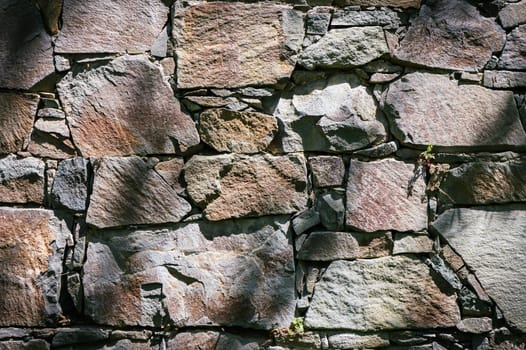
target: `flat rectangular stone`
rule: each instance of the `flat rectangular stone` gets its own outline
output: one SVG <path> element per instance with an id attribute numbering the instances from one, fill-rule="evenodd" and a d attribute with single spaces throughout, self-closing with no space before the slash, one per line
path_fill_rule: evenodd
<path id="1" fill-rule="evenodd" d="M 509 3 L 499 12 L 498 17 L 503 27 L 507 29 L 512 28 L 518 25 L 526 23 L 526 1 L 523 0 L 516 3 Z"/>
<path id="2" fill-rule="evenodd" d="M 421 0 L 336 0 L 334 5 L 343 6 L 381 6 L 394 7 L 407 8 L 412 7 L 416 8 L 420 7 Z"/>
<path id="3" fill-rule="evenodd" d="M 484 73 L 483 85 L 490 88 L 506 89 L 521 88 L 526 87 L 526 72 L 508 71 L 496 71 L 486 70 Z"/>
<path id="4" fill-rule="evenodd" d="M 28 140 L 31 132 L 39 101 L 38 95 L 34 94 L 21 94 L 0 92 L 0 126 L 0 154 L 13 153 L 21 151 Z"/>

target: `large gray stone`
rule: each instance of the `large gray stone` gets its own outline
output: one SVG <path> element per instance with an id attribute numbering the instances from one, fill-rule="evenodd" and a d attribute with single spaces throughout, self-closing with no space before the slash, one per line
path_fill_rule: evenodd
<path id="1" fill-rule="evenodd" d="M 169 8 L 160 0 L 156 0 L 145 2 L 138 0 L 97 1 L 65 0 L 62 13 L 63 25 L 55 44 L 55 52 L 60 53 L 82 53 L 143 52 L 149 50 L 156 38 L 161 32 L 168 18 Z"/>
<path id="2" fill-rule="evenodd" d="M 189 195 L 196 204 L 203 208 L 205 216 L 208 220 L 219 220 L 238 217 L 293 213 L 305 209 L 307 202 L 307 186 L 305 158 L 301 155 L 273 156 L 267 154 L 254 156 L 231 154 L 213 156 L 194 156 L 185 165 L 185 178 Z"/>
<path id="3" fill-rule="evenodd" d="M 388 9 L 367 11 L 353 10 L 347 9 L 335 11 L 331 22 L 331 27 L 369 26 L 387 26 L 395 28 L 398 27 L 400 21 L 396 12 Z"/>
<path id="4" fill-rule="evenodd" d="M 499 69 L 520 70 L 526 70 L 526 55 L 523 53 L 526 52 L 526 24 L 517 27 L 508 34 L 506 44 L 499 60 L 498 65 Z"/>
<path id="5" fill-rule="evenodd" d="M 523 0 L 516 3 L 507 4 L 503 9 L 499 12 L 498 17 L 503 27 L 507 29 L 512 28 L 518 25 L 526 23 L 526 1 Z"/>
<path id="6" fill-rule="evenodd" d="M 43 79 L 55 72 L 53 60 L 53 50 L 51 38 L 44 27 L 40 13 L 31 0 L 1 0 L 0 5 L 0 88 L 21 89 L 29 89 Z"/>
<path id="7" fill-rule="evenodd" d="M 476 276 L 485 290 L 502 311 L 507 321 L 514 324 L 522 331 L 526 331 L 526 298 L 524 281 L 526 281 L 526 256 L 524 252 L 524 243 L 526 239 L 526 205 L 508 205 L 450 209 L 443 213 L 432 225 L 463 258 L 467 265 L 474 270 Z"/>
<path id="8" fill-rule="evenodd" d="M 411 73 L 391 84 L 386 99 L 386 106 L 390 109 L 388 115 L 394 135 L 403 143 L 409 145 L 424 147 L 430 144 L 445 150 L 479 150 L 483 149 L 500 150 L 526 146 L 526 134 L 521 124 L 512 91 L 496 91 L 473 85 L 458 85 L 456 81 L 450 80 L 447 76 L 427 73 Z"/>
<path id="9" fill-rule="evenodd" d="M 289 77 L 294 68 L 295 56 L 301 45 L 304 33 L 302 15 L 292 10 L 289 6 L 266 3 L 253 4 L 212 2 L 196 4 L 185 8 L 175 6 L 174 16 L 173 35 L 176 41 L 177 65 L 177 84 L 179 88 L 214 87 L 240 87 L 250 85 L 271 85 L 283 78 Z"/>
<path id="10" fill-rule="evenodd" d="M 93 188 L 87 213 L 86 222 L 91 225 L 100 228 L 137 224 L 151 224 L 171 222 L 179 222 L 191 209 L 191 205 L 177 194 L 177 193 L 161 176 L 139 157 L 131 157 L 125 158 L 114 157 L 98 159 L 94 164 L 94 175 Z"/>
<path id="11" fill-rule="evenodd" d="M 419 259 L 415 257 L 397 256 L 366 260 L 346 261 L 342 260 L 336 261 L 331 264 L 316 287 L 311 305 L 306 315 L 305 322 L 306 327 L 325 329 L 348 329 L 358 331 L 370 331 L 395 329 L 453 327 L 461 319 L 455 295 L 448 295 L 441 291 L 434 281 L 427 266 Z"/>
<path id="12" fill-rule="evenodd" d="M 309 46 L 300 54 L 298 63 L 311 71 L 316 68 L 350 68 L 363 65 L 372 61 L 380 57 L 384 54 L 388 53 L 388 48 L 382 28 L 377 26 L 372 26 L 368 27 L 354 27 L 342 29 L 332 29 L 317 42 Z"/>
<path id="13" fill-rule="evenodd" d="M 298 253 L 297 258 L 301 260 L 322 261 L 329 261 L 343 259 L 348 259 L 375 258 L 389 255 L 392 247 L 392 238 L 390 233 L 371 233 L 349 232 L 313 232 L 306 239 Z"/>
<path id="14" fill-rule="evenodd" d="M 367 162 L 351 160 L 347 189 L 347 210 L 346 223 L 356 229 L 369 232 L 381 230 L 414 231 L 419 231 L 427 227 L 427 202 L 425 198 L 425 184 L 423 178 L 415 175 L 414 170 L 416 165 L 406 163 L 392 159 L 386 159 L 381 161 Z"/>
<path id="15" fill-rule="evenodd" d="M 489 70 L 484 71 L 484 78 L 483 82 L 484 86 L 491 88 L 503 89 L 524 88 L 526 87 L 526 72 L 507 71 Z"/>
<path id="16" fill-rule="evenodd" d="M 251 153 L 257 153 L 265 150 L 268 146 L 276 134 L 278 127 L 276 118 L 270 115 L 254 112 L 237 112 L 226 109 L 211 109 L 201 113 L 199 120 L 199 129 L 201 140 L 220 152 Z"/>
<path id="17" fill-rule="evenodd" d="M 493 53 L 501 50 L 505 42 L 505 32 L 497 24 L 494 19 L 482 16 L 477 8 L 464 0 L 430 0 L 423 4 L 420 10 L 419 16 L 410 27 L 394 56 L 400 60 L 429 67 L 458 70 L 475 71 L 481 70 L 490 59 Z"/>
<path id="18" fill-rule="evenodd" d="M 33 126 L 33 121 L 36 114 L 39 99 L 38 95 L 28 94 L 23 95 L 12 93 L 0 92 L 0 125 L 3 125 L 0 129 L 0 154 L 11 153 L 15 153 L 21 151 L 24 146 L 25 141 L 28 140 Z"/>
<path id="19" fill-rule="evenodd" d="M 76 211 L 83 211 L 86 209 L 86 205 L 88 189 L 88 160 L 81 158 L 73 158 L 75 159 L 61 161 L 59 165 L 53 181 L 53 185 L 51 193 L 54 202 L 60 206 Z"/>
<path id="20" fill-rule="evenodd" d="M 377 108 L 373 95 L 361 82 L 357 76 L 350 74 L 337 75 L 325 80 L 316 80 L 299 86 L 292 91 L 284 93 L 279 102 L 274 114 L 279 120 L 283 128 L 281 137 L 276 138 L 280 148 L 286 152 L 317 151 L 352 151 L 385 142 L 387 135 L 384 117 Z"/>
<path id="21" fill-rule="evenodd" d="M 45 340 L 39 339 L 33 339 L 28 341 L 16 340 L 6 341 L 0 342 L 0 349 L 5 350 L 49 350 L 50 346 Z"/>
<path id="22" fill-rule="evenodd" d="M 45 178 L 44 180 L 45 164 L 42 160 L 33 157 L 23 158 L 18 158 L 14 155 L 10 155 L 0 160 L 0 202 L 5 203 L 42 203 L 44 198 Z"/>
<path id="23" fill-rule="evenodd" d="M 526 161 L 509 161 L 500 163 L 494 162 L 476 162 L 463 164 L 450 170 L 445 178 L 441 183 L 439 195 L 443 201 L 461 205 L 469 205 L 499 203 L 519 202 L 526 201 L 526 179 L 524 175 L 526 172 Z"/>
<path id="24" fill-rule="evenodd" d="M 292 247 L 287 239 L 288 217 L 281 216 L 246 220 L 215 222 L 204 221 L 168 227 L 163 229 L 102 232 L 90 235 L 83 280 L 85 291 L 85 313 L 96 322 L 116 326 L 159 326 L 163 324 L 173 324 L 177 326 L 217 325 L 250 327 L 269 329 L 274 326 L 287 327 L 294 314 L 295 299 L 294 290 L 294 264 Z"/>
<path id="25" fill-rule="evenodd" d="M 71 237 L 65 221 L 55 216 L 52 211 L 39 209 L 28 209 L 0 208 L 0 264 L 2 268 L 0 275 L 0 296 L 0 309 L 2 313 L 0 320 L 0 326 L 45 326 L 48 322 L 56 321 L 62 310 L 59 304 L 61 285 L 62 261 L 67 240 Z"/>
<path id="26" fill-rule="evenodd" d="M 313 176 L 313 184 L 317 187 L 342 186 L 345 174 L 345 166 L 342 158 L 335 156 L 315 156 L 308 159 L 310 168 Z"/>
<path id="27" fill-rule="evenodd" d="M 190 117 L 181 111 L 181 107 L 168 83 L 165 82 L 160 68 L 152 63 L 144 56 L 122 56 L 105 65 L 76 74 L 70 73 L 59 82 L 57 88 L 66 113 L 73 139 L 83 156 L 119 156 L 137 154 L 168 154 L 185 151 L 190 147 L 199 143 L 199 137 L 194 123 Z"/>

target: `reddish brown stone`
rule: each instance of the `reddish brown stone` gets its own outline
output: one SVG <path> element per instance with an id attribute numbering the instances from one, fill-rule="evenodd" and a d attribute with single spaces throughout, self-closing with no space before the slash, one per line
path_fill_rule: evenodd
<path id="1" fill-rule="evenodd" d="M 38 95 L 24 94 L 24 95 L 12 93 L 0 93 L 0 154 L 5 153 L 15 153 L 22 150 L 25 140 L 29 138 L 31 131 L 39 100 Z"/>
<path id="2" fill-rule="evenodd" d="M 303 19 L 288 6 L 266 3 L 252 4 L 216 2 L 218 3 L 204 3 L 176 10 L 174 20 L 173 35 L 177 42 L 177 83 L 179 88 L 212 87 L 234 87 L 250 85 L 265 85 L 274 84 L 280 79 L 290 76 L 294 68 L 295 59 L 294 55 L 301 45 L 303 37 Z"/>

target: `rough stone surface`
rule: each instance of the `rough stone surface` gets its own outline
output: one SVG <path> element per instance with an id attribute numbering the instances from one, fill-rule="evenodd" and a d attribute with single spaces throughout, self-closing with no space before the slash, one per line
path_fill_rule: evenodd
<path id="1" fill-rule="evenodd" d="M 392 10 L 385 9 L 385 10 L 362 11 L 348 10 L 336 11 L 333 16 L 331 23 L 331 27 L 367 26 L 382 26 L 397 27 L 399 23 L 398 15 Z"/>
<path id="2" fill-rule="evenodd" d="M 495 162 L 480 162 L 466 163 L 450 170 L 445 178 L 441 183 L 439 195 L 444 202 L 450 202 L 461 205 L 468 205 L 501 203 L 526 201 L 526 180 L 524 176 L 526 169 L 526 161 L 519 161 Z"/>
<path id="3" fill-rule="evenodd" d="M 29 202 L 42 204 L 44 197 L 45 178 L 44 180 L 45 163 L 41 160 L 33 157 L 23 158 L 18 158 L 14 155 L 10 155 L 0 160 L 0 203 L 27 203 Z"/>
<path id="4" fill-rule="evenodd" d="M 389 344 L 389 337 L 387 333 L 366 334 L 350 333 L 338 333 L 334 334 L 328 334 L 328 340 L 329 344 L 332 349 L 370 349 L 388 346 Z"/>
<path id="5" fill-rule="evenodd" d="M 86 205 L 88 190 L 88 161 L 83 158 L 76 158 L 69 160 L 65 160 L 60 163 L 54 178 L 51 195 L 55 203 L 63 207 L 76 211 L 82 211 L 86 209 Z"/>
<path id="6" fill-rule="evenodd" d="M 189 195 L 200 207 L 204 208 L 205 217 L 210 220 L 219 220 L 247 216 L 255 216 L 291 213 L 305 209 L 307 202 L 306 166 L 304 157 L 299 155 L 278 156 L 260 155 L 251 157 L 240 155 L 229 154 L 214 156 L 194 156 L 185 165 L 185 178 Z"/>
<path id="7" fill-rule="evenodd" d="M 297 256 L 300 260 L 323 261 L 329 261 L 343 259 L 351 259 L 374 258 L 386 256 L 390 254 L 392 243 L 391 233 L 369 233 L 347 232 L 313 232 L 308 237 L 299 251 Z"/>
<path id="8" fill-rule="evenodd" d="M 265 150 L 268 146 L 276 134 L 278 127 L 276 118 L 270 115 L 254 112 L 237 112 L 224 109 L 211 109 L 200 114 L 199 131 L 201 140 L 220 152 L 249 153 L 257 153 Z"/>
<path id="9" fill-rule="evenodd" d="M 466 318 L 459 322 L 456 326 L 461 332 L 472 333 L 479 334 L 488 332 L 492 330 L 492 319 L 487 317 L 483 317 L 481 318 Z"/>
<path id="10" fill-rule="evenodd" d="M 27 341 L 16 340 L 10 341 L 0 342 L 0 349 L 5 350 L 50 350 L 50 345 L 46 341 L 39 339 L 34 339 Z"/>
<path id="11" fill-rule="evenodd" d="M 502 71 L 490 71 L 486 70 L 484 73 L 484 80 L 483 82 L 484 86 L 491 88 L 504 89 L 522 88 L 526 87 L 526 72 Z"/>
<path id="12" fill-rule="evenodd" d="M 309 158 L 309 165 L 312 172 L 314 185 L 318 187 L 341 186 L 343 183 L 345 172 L 345 166 L 342 158 L 335 156 L 315 156 Z"/>
<path id="13" fill-rule="evenodd" d="M 517 27 L 508 34 L 506 44 L 502 53 L 500 59 L 497 66 L 501 69 L 518 70 L 522 70 L 526 69 L 526 56 L 523 54 L 526 50 L 526 24 Z"/>
<path id="14" fill-rule="evenodd" d="M 65 222 L 57 217 L 49 210 L 31 209 L 0 208 L 0 263 L 3 267 L 0 276 L 2 282 L 0 286 L 0 309 L 2 313 L 0 320 L 0 326 L 43 326 L 58 315 L 62 311 L 58 302 L 61 284 L 62 261 L 66 240 L 70 234 Z"/>
<path id="15" fill-rule="evenodd" d="M 506 6 L 499 12 L 498 17 L 503 27 L 507 29 L 512 28 L 518 25 L 526 23 L 526 1 L 523 0 L 516 3 L 511 3 Z"/>
<path id="16" fill-rule="evenodd" d="M 139 0 L 95 1 L 86 2 L 79 0 L 65 0 L 62 13 L 63 25 L 55 44 L 55 52 L 60 53 L 101 53 L 124 52 L 143 52 L 149 50 L 156 38 L 162 30 L 168 18 L 169 8 L 160 0 L 155 0 L 145 3 Z"/>
<path id="17" fill-rule="evenodd" d="M 416 8 L 420 7 L 421 0 L 335 0 L 335 4 L 339 6 L 349 5 L 354 6 L 384 6 L 406 8 L 412 7 Z"/>
<path id="18" fill-rule="evenodd" d="M 94 163 L 94 178 L 93 187 L 86 219 L 87 223 L 100 228 L 137 224 L 150 224 L 172 222 L 179 222 L 191 209 L 191 205 L 177 194 L 175 190 L 156 172 L 139 157 L 133 157 L 123 158 L 114 157 L 110 158 L 102 158 Z"/>
<path id="19" fill-rule="evenodd" d="M 418 234 L 396 233 L 395 236 L 393 251 L 393 254 L 422 253 L 431 253 L 433 250 L 434 242 L 428 235 L 424 234 Z"/>
<path id="20" fill-rule="evenodd" d="M 312 12 L 307 15 L 306 24 L 306 34 L 315 35 L 325 35 L 328 29 L 329 25 L 331 21 L 331 13 L 327 12 L 319 12 L 315 11 L 317 12 Z"/>
<path id="21" fill-rule="evenodd" d="M 45 30 L 38 8 L 29 0 L 1 0 L 0 6 L 0 88 L 21 89 L 28 89 L 55 71 L 51 38 Z"/>
<path id="22" fill-rule="evenodd" d="M 64 119 L 59 120 L 48 118 L 40 118 L 35 122 L 34 129 L 37 131 L 44 133 L 51 134 L 57 137 L 64 138 L 69 138 L 70 136 L 69 128 L 67 126 Z"/>
<path id="23" fill-rule="evenodd" d="M 455 296 L 443 293 L 435 283 L 427 266 L 418 259 L 404 256 L 397 256 L 366 260 L 347 261 L 339 260 L 331 264 L 317 285 L 311 305 L 306 316 L 305 323 L 307 327 L 326 329 L 334 328 L 367 331 L 410 328 L 424 328 L 451 327 L 461 320 Z"/>
<path id="24" fill-rule="evenodd" d="M 296 235 L 300 235 L 320 223 L 320 219 L 319 214 L 314 208 L 309 208 L 296 216 L 292 220 L 292 226 Z"/>
<path id="25" fill-rule="evenodd" d="M 345 217 L 345 190 L 341 188 L 331 189 L 325 189 L 317 193 L 316 193 L 314 206 L 319 215 L 321 224 L 328 230 L 332 230 L 336 231 L 344 229 Z"/>
<path id="26" fill-rule="evenodd" d="M 157 326 L 169 323 L 179 326 L 206 325 L 240 326 L 269 329 L 273 326 L 287 327 L 294 314 L 295 299 L 294 292 L 294 264 L 292 248 L 287 239 L 288 217 L 267 217 L 258 219 L 216 222 L 197 222 L 156 230 L 148 230 L 104 232 L 90 236 L 84 275 L 86 313 L 97 322 L 118 326 L 128 325 Z"/>
<path id="27" fill-rule="evenodd" d="M 110 331 L 95 327 L 76 327 L 74 328 L 63 328 L 58 331 L 52 340 L 52 345 L 55 347 L 77 344 L 86 343 L 93 343 L 98 341 L 102 341 L 109 338 Z"/>
<path id="28" fill-rule="evenodd" d="M 186 149 L 199 143 L 197 130 L 191 118 L 182 112 L 181 108 L 170 87 L 163 79 L 161 71 L 144 56 L 122 56 L 103 66 L 74 75 L 70 73 L 57 85 L 74 141 L 83 156 L 115 156 L 137 154 L 166 154 L 185 151 Z"/>
<path id="29" fill-rule="evenodd" d="M 311 70 L 315 68 L 350 68 L 366 64 L 380 57 L 389 51 L 387 45 L 382 28 L 377 26 L 369 27 L 356 27 L 341 29 L 332 29 L 317 42 L 307 47 L 300 55 L 298 63 L 306 68 Z M 367 45 L 363 45 L 366 41 Z"/>
<path id="30" fill-rule="evenodd" d="M 458 70 L 475 71 L 482 69 L 490 59 L 493 52 L 501 51 L 505 42 L 505 33 L 492 18 L 483 17 L 475 6 L 463 0 L 431 0 L 422 5 L 419 16 L 410 27 L 399 48 L 394 54 L 397 59 L 408 62 L 429 67 Z"/>
<path id="31" fill-rule="evenodd" d="M 391 159 L 372 162 L 366 162 L 351 160 L 347 189 L 347 212 L 346 223 L 356 229 L 367 231 L 389 230 L 406 231 L 418 231 L 427 227 L 427 204 L 425 198 L 425 184 L 422 177 L 416 177 L 414 173 L 414 165 Z"/>
<path id="32" fill-rule="evenodd" d="M 283 78 L 289 77 L 294 68 L 295 56 L 303 39 L 303 17 L 288 6 L 269 4 L 218 3 L 205 3 L 183 8 L 176 8 L 174 16 L 173 35 L 176 40 L 177 66 L 177 84 L 179 88 L 212 87 L 239 87 L 249 85 L 271 85 Z"/>
<path id="33" fill-rule="evenodd" d="M 393 133 L 402 143 L 424 147 L 430 144 L 446 150 L 473 149 L 506 149 L 526 146 L 526 134 L 521 124 L 512 93 L 508 91 L 496 91 L 473 85 L 459 85 L 445 76 L 426 73 L 412 73 L 391 84 L 386 99 L 386 104 L 390 110 L 389 117 Z"/>
<path id="34" fill-rule="evenodd" d="M 286 152 L 311 151 L 352 151 L 385 142 L 387 135 L 384 117 L 378 110 L 374 98 L 369 90 L 361 84 L 359 79 L 356 75 L 348 74 L 334 76 L 325 80 L 316 80 L 300 86 L 289 93 L 282 95 L 274 114 L 283 125 L 283 132 L 278 141 L 280 147 Z"/>
<path id="35" fill-rule="evenodd" d="M 178 193 L 183 192 L 184 188 L 180 181 L 180 177 L 183 170 L 184 164 L 184 160 L 181 158 L 172 158 L 172 159 L 160 162 L 156 164 L 154 168 L 157 173 L 163 177 L 165 181 L 173 187 Z"/>
<path id="36" fill-rule="evenodd" d="M 471 267 L 485 290 L 501 309 L 507 321 L 513 323 L 522 331 L 526 331 L 526 315 L 524 311 L 526 303 L 526 296 L 523 283 L 526 279 L 526 258 L 522 244 L 526 239 L 526 207 L 522 205 L 502 205 L 497 207 L 461 208 L 446 210 L 432 225 L 463 258 L 467 265 Z"/>
<path id="37" fill-rule="evenodd" d="M 23 95 L 19 94 L 0 92 L 0 125 L 3 125 L 0 129 L 0 154 L 10 153 L 14 153 L 22 150 L 25 140 L 29 138 L 33 126 L 33 122 L 36 112 L 39 100 L 38 95 L 28 94 Z"/>
<path id="38" fill-rule="evenodd" d="M 39 157 L 55 159 L 64 159 L 71 158 L 76 155 L 76 151 L 72 143 L 69 138 L 65 138 L 61 136 L 57 136 L 52 134 L 48 134 L 34 129 L 31 135 L 31 139 L 27 148 L 27 151 L 33 155 Z"/>

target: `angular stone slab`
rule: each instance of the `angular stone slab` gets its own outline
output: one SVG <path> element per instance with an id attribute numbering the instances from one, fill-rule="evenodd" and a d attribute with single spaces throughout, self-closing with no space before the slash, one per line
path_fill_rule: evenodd
<path id="1" fill-rule="evenodd" d="M 203 208 L 205 216 L 208 220 L 219 220 L 249 216 L 256 216 L 293 213 L 305 209 L 307 202 L 307 190 L 306 167 L 304 156 L 298 155 L 276 156 L 266 155 L 249 156 L 241 155 L 227 154 L 215 156 L 194 156 L 185 165 L 185 178 L 189 195 L 196 204 Z"/>
<path id="2" fill-rule="evenodd" d="M 482 16 L 476 7 L 463 0 L 433 0 L 427 2 L 421 7 L 419 16 L 410 27 L 404 38 L 400 43 L 400 47 L 394 54 L 396 59 L 428 67 L 457 70 L 474 71 L 481 70 L 490 59 L 493 53 L 502 50 L 505 42 L 505 32 L 493 19 Z"/>
<path id="3" fill-rule="evenodd" d="M 350 74 L 332 76 L 327 79 L 315 80 L 299 86 L 291 91 L 283 93 L 274 114 L 280 121 L 283 126 L 283 131 L 276 139 L 279 148 L 286 152 L 321 151 L 329 151 L 333 152 L 352 151 L 385 142 L 387 138 L 386 121 L 378 109 L 372 93 L 364 86 L 356 75 Z"/>
<path id="4" fill-rule="evenodd" d="M 503 9 L 499 12 L 498 17 L 503 27 L 507 29 L 512 28 L 518 25 L 526 23 L 526 1 L 523 0 L 516 3 L 507 4 Z"/>
<path id="5" fill-rule="evenodd" d="M 177 8 L 174 15 L 173 36 L 176 40 L 177 66 L 177 84 L 179 88 L 214 87 L 240 87 L 248 85 L 271 85 L 283 78 L 288 78 L 294 69 L 295 55 L 301 47 L 304 33 L 302 16 L 288 6 L 265 3 L 254 4 L 232 3 L 203 3 L 185 8 Z"/>
<path id="6" fill-rule="evenodd" d="M 119 156 L 138 154 L 168 154 L 185 151 L 190 147 L 199 143 L 199 137 L 194 123 L 190 117 L 181 111 L 181 107 L 169 85 L 165 82 L 160 68 L 152 63 L 144 56 L 122 56 L 103 66 L 76 74 L 69 73 L 57 86 L 67 117 L 73 139 L 84 157 Z"/>
<path id="7" fill-rule="evenodd" d="M 420 7 L 421 0 L 335 0 L 335 4 L 339 6 L 355 5 L 360 6 L 384 6 L 393 7 L 408 8 L 412 7 L 416 8 Z"/>
<path id="8" fill-rule="evenodd" d="M 224 332 L 208 331 L 204 332 L 195 331 L 191 332 L 183 332 L 179 333 L 173 338 L 168 340 L 166 344 L 167 349 L 175 349 L 188 350 L 192 349 L 213 350 L 228 350 L 237 349 L 242 350 L 263 349 L 268 340 L 261 336 L 245 335 L 238 335 Z"/>
<path id="9" fill-rule="evenodd" d="M 237 112 L 226 109 L 211 109 L 201 113 L 199 121 L 199 129 L 201 140 L 220 152 L 249 153 L 255 153 L 263 151 L 266 149 L 276 134 L 278 129 L 276 118 L 270 115 L 254 112 Z"/>
<path id="10" fill-rule="evenodd" d="M 347 209 L 346 224 L 356 229 L 369 232 L 383 230 L 410 231 L 419 231 L 427 227 L 427 202 L 425 198 L 425 184 L 422 176 L 417 177 L 414 173 L 415 165 L 406 163 L 392 159 L 386 159 L 381 161 L 369 162 L 364 162 L 356 160 L 351 160 L 347 189 Z"/>
<path id="11" fill-rule="evenodd" d="M 339 232 L 313 232 L 306 239 L 298 253 L 297 258 L 301 260 L 320 261 L 329 261 L 343 259 L 348 259 L 375 258 L 389 255 L 392 247 L 392 238 L 390 233 L 379 233 Z"/>
<path id="12" fill-rule="evenodd" d="M 2 92 L 0 95 L 0 125 L 3 125 L 0 129 L 0 154 L 11 153 L 21 152 L 25 142 L 28 139 L 31 132 L 39 101 L 38 95 L 30 94 L 24 94 L 6 93 Z"/>
<path id="13" fill-rule="evenodd" d="M 331 27 L 369 26 L 384 26 L 397 27 L 400 21 L 396 12 L 388 9 L 367 11 L 353 10 L 344 9 L 346 10 L 335 11 L 331 23 Z"/>
<path id="14" fill-rule="evenodd" d="M 131 157 L 125 158 L 113 157 L 96 160 L 94 164 L 94 175 L 93 188 L 87 213 L 86 222 L 98 228 L 102 228 L 138 224 L 154 224 L 180 221 L 191 209 L 191 205 L 177 194 L 177 193 L 163 178 L 139 157 Z"/>
<path id="15" fill-rule="evenodd" d="M 460 85 L 446 76 L 426 73 L 411 73 L 391 84 L 385 102 L 389 110 L 388 116 L 394 135 L 404 144 L 423 147 L 430 144 L 446 150 L 454 151 L 458 150 L 509 149 L 526 146 L 526 134 L 522 126 L 512 92 L 508 91 L 496 91 L 473 85 Z"/>
<path id="16" fill-rule="evenodd" d="M 371 349 L 389 346 L 389 337 L 388 333 L 365 334 L 353 333 L 328 333 L 328 341 L 332 349 Z"/>
<path id="17" fill-rule="evenodd" d="M 442 235 L 472 269 L 485 290 L 502 311 L 506 320 L 516 326 L 522 331 L 526 331 L 526 292 L 524 294 L 526 277 L 526 256 L 524 252 L 524 243 L 526 239 L 526 207 L 523 203 L 519 205 L 507 205 L 450 209 L 443 213 L 431 226 Z"/>
<path id="18" fill-rule="evenodd" d="M 0 5 L 0 88 L 19 89 L 28 89 L 55 71 L 53 60 L 53 51 L 51 38 L 46 31 L 38 8 L 30 0 L 1 0 Z"/>
<path id="19" fill-rule="evenodd" d="M 62 13 L 63 25 L 55 44 L 55 52 L 60 53 L 101 53 L 124 52 L 144 52 L 150 49 L 156 38 L 161 32 L 168 18 L 169 8 L 160 0 L 156 0 L 145 2 L 138 0 L 97 1 L 65 0 Z"/>
<path id="20" fill-rule="evenodd" d="M 66 240 L 70 237 L 70 233 L 65 222 L 54 215 L 52 211 L 39 209 L 26 209 L 0 208 L 0 264 L 2 265 L 0 291 L 0 309 L 2 313 L 0 320 L 0 326 L 44 326 L 47 322 L 55 320 L 62 311 L 58 302 L 61 285 L 62 262 Z"/>
<path id="21" fill-rule="evenodd" d="M 45 178 L 44 180 L 45 164 L 42 160 L 31 157 L 18 159 L 16 155 L 10 155 L 0 160 L 0 203 L 36 203 L 41 204 L 44 200 Z"/>
<path id="22" fill-rule="evenodd" d="M 216 222 L 212 223 L 207 221 L 176 225 L 164 229 L 99 232 L 90 235 L 86 263 L 84 267 L 85 313 L 98 323 L 116 326 L 143 326 L 158 327 L 162 324 L 173 324 L 177 326 L 219 325 L 269 329 L 274 326 L 287 327 L 294 314 L 295 301 L 293 249 L 287 237 L 288 217 L 281 216 L 246 220 Z"/>
<path id="23" fill-rule="evenodd" d="M 396 329 L 453 327 L 461 319 L 455 296 L 443 293 L 435 283 L 427 266 L 417 257 L 396 256 L 367 260 L 346 261 L 342 260 L 332 262 L 316 287 L 312 302 L 305 319 L 305 325 L 310 328 L 327 329 L 347 329 L 357 331 L 370 331 Z"/>
<path id="24" fill-rule="evenodd" d="M 509 161 L 500 163 L 494 162 L 476 162 L 463 164 L 450 170 L 445 178 L 441 183 L 439 194 L 443 201 L 461 205 L 471 205 L 484 204 L 517 202 L 526 201 L 526 179 L 524 175 L 526 172 L 526 162 L 522 161 Z"/>
<path id="25" fill-rule="evenodd" d="M 86 209 L 86 205 L 88 193 L 88 160 L 81 158 L 73 158 L 75 159 L 65 160 L 60 163 L 54 178 L 51 194 L 54 202 L 60 206 L 76 211 L 83 211 Z"/>
<path id="26" fill-rule="evenodd" d="M 311 71 L 316 68 L 350 68 L 366 64 L 382 56 L 383 54 L 388 53 L 388 48 L 382 28 L 377 26 L 369 27 L 357 27 L 331 30 L 317 42 L 307 47 L 300 55 L 298 63 Z M 363 45 L 365 41 L 368 45 Z"/>
<path id="27" fill-rule="evenodd" d="M 345 166 L 342 158 L 335 156 L 315 156 L 309 158 L 309 164 L 313 177 L 313 184 L 318 187 L 340 186 L 343 184 L 345 173 Z"/>
<path id="28" fill-rule="evenodd" d="M 526 70 L 526 55 L 523 53 L 526 52 L 526 24 L 517 27 L 508 34 L 506 44 L 499 60 L 498 65 L 499 69 L 520 70 Z"/>
<path id="29" fill-rule="evenodd" d="M 507 71 L 487 70 L 484 73 L 484 78 L 483 82 L 484 86 L 492 88 L 502 89 L 525 88 L 526 86 L 526 72 Z"/>

